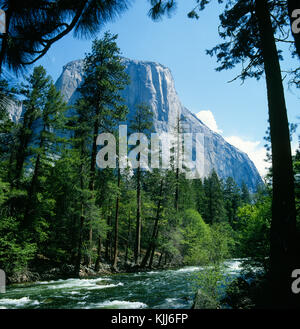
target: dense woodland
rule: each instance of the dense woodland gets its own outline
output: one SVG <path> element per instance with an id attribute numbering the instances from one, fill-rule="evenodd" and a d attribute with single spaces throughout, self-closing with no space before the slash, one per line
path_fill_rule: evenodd
<path id="1" fill-rule="evenodd" d="M 257 193 L 250 194 L 245 185 L 239 186 L 230 177 L 222 182 L 215 172 L 203 180 L 187 180 L 178 169 L 145 171 L 140 168 L 134 170 L 117 168 L 99 170 L 96 165 L 97 149 L 97 137 L 100 132 L 117 132 L 118 125 L 125 120 L 128 110 L 119 94 L 130 81 L 124 72 L 115 36 L 107 32 L 102 39 L 94 41 L 92 52 L 85 57 L 85 79 L 80 89 L 80 97 L 72 110 L 68 107 L 42 66 L 36 66 L 21 84 L 12 79 L 5 69 L 23 76 L 27 67 L 47 53 L 52 44 L 72 31 L 79 37 L 96 35 L 103 23 L 117 17 L 126 9 L 130 1 L 30 1 L 22 3 L 11 1 L 3 1 L 2 9 L 6 11 L 6 33 L 1 35 L 0 64 L 1 70 L 0 93 L 0 217 L 0 266 L 9 274 L 43 263 L 54 265 L 68 264 L 73 266 L 73 275 L 79 275 L 82 264 L 99 270 L 103 262 L 108 262 L 114 270 L 133 266 L 148 267 L 165 265 L 218 263 L 228 257 L 244 257 L 250 263 L 265 269 L 265 277 L 261 281 L 269 299 L 266 303 L 278 307 L 296 306 L 298 296 L 291 295 L 291 271 L 299 266 L 299 180 L 300 154 L 291 157 L 290 137 L 280 63 L 282 56 L 279 46 L 287 42 L 291 44 L 288 55 L 300 59 L 299 35 L 290 32 L 292 22 L 291 13 L 297 6 L 296 1 L 238 0 L 228 2 L 221 16 L 219 34 L 225 41 L 207 52 L 216 57 L 219 64 L 218 71 L 230 69 L 241 63 L 240 79 L 265 77 L 266 83 L 270 129 L 267 138 L 270 144 L 272 167 L 265 185 L 257 187 Z M 151 131 L 151 113 L 146 104 L 137 104 L 136 117 L 128 124 L 131 131 Z M 155 20 L 171 13 L 176 1 L 155 1 L 151 2 L 150 17 Z M 16 123 L 9 118 L 10 110 L 20 101 L 24 109 L 22 120 Z M 196 7 L 187 15 L 198 19 L 210 1 L 195 1 Z M 287 72 L 292 86 L 299 88 L 299 66 Z"/>
<path id="2" fill-rule="evenodd" d="M 10 95 L 7 105 L 1 107 L 1 267 L 9 273 L 22 270 L 43 259 L 54 266 L 65 264 L 74 265 L 74 275 L 79 275 L 80 263 L 92 267 L 97 271 L 101 262 L 109 262 L 115 270 L 120 266 L 132 264 L 144 267 L 218 262 L 233 255 L 246 255 L 247 251 L 240 253 L 236 245 L 247 205 L 256 204 L 244 183 L 240 188 L 230 177 L 223 183 L 214 171 L 206 179 L 186 179 L 185 174 L 176 169 L 147 171 L 140 169 L 98 169 L 96 163 L 97 148 L 96 139 L 100 132 L 118 131 L 118 124 L 124 120 L 128 111 L 119 94 L 129 80 L 124 71 L 116 42 L 116 36 L 106 33 L 103 39 L 94 41 L 92 53 L 87 55 L 85 61 L 85 80 L 80 89 L 80 97 L 75 106 L 75 111 L 70 111 L 42 66 L 36 67 L 23 84 L 12 89 L 3 79 L 1 85 L 3 94 Z M 151 131 L 151 111 L 144 105 L 139 105 L 134 118 L 129 123 L 129 131 Z M 10 103 L 22 99 L 24 110 L 22 120 L 16 123 L 10 120 L 8 111 Z M 260 201 L 268 197 L 265 189 L 259 197 Z M 246 250 L 247 242 L 240 241 Z"/>

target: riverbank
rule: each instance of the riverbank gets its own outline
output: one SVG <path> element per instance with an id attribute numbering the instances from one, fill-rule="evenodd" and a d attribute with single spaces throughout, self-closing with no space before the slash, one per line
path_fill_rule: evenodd
<path id="1" fill-rule="evenodd" d="M 167 264 L 159 266 L 155 265 L 150 268 L 137 266 L 130 262 L 125 263 L 120 260 L 118 268 L 113 267 L 110 262 L 103 261 L 99 265 L 98 271 L 95 271 L 95 265 L 89 266 L 81 265 L 80 268 L 79 275 L 74 275 L 75 271 L 75 266 L 70 264 L 64 264 L 60 266 L 57 264 L 53 265 L 46 260 L 40 259 L 32 268 L 22 270 L 11 275 L 7 276 L 7 285 L 13 284 L 32 283 L 36 282 L 54 280 L 64 280 L 72 278 L 86 279 L 116 274 L 117 273 L 122 274 L 126 274 L 140 272 L 167 270 L 176 269 L 180 268 L 184 264 Z"/>
<path id="2" fill-rule="evenodd" d="M 54 261 L 42 255 L 38 254 L 29 268 L 16 272 L 11 275 L 7 275 L 7 285 L 14 284 L 31 283 L 43 281 L 58 280 L 64 280 L 72 278 L 85 279 L 93 278 L 116 274 L 124 274 L 141 272 L 163 270 L 180 269 L 178 268 L 186 266 L 181 262 L 173 258 L 169 259 L 165 258 L 163 262 L 160 252 L 155 252 L 155 253 L 151 268 L 138 266 L 128 259 L 123 249 L 119 251 L 117 266 L 118 267 L 114 268 L 111 260 L 108 260 L 104 257 L 105 253 L 105 249 L 101 252 L 103 256 L 101 260 L 97 272 L 95 269 L 95 264 L 88 265 L 81 264 L 79 274 L 75 274 L 75 265 L 71 264 L 62 264 Z M 140 259 L 142 260 L 146 253 L 146 250 L 142 249 Z"/>
<path id="3" fill-rule="evenodd" d="M 193 305 L 197 289 L 195 278 L 205 268 L 197 266 L 190 266 L 177 269 L 138 271 L 130 273 L 118 273 L 103 275 L 92 278 L 79 278 L 41 281 L 33 283 L 13 284 L 8 286 L 5 294 L 0 296 L 0 308 L 53 309 L 89 309 L 114 308 L 119 309 L 130 308 L 135 309 L 140 308 L 163 309 L 191 309 Z M 232 260 L 227 262 L 226 276 L 230 280 L 238 276 L 240 272 L 240 260 Z"/>

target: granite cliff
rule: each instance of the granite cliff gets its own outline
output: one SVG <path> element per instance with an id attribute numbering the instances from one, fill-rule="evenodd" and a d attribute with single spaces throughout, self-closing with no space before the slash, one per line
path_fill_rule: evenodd
<path id="1" fill-rule="evenodd" d="M 126 67 L 126 71 L 130 77 L 131 82 L 123 92 L 125 102 L 129 109 L 128 119 L 133 115 L 137 104 L 143 103 L 148 104 L 153 112 L 153 124 L 155 131 L 159 133 L 173 131 L 180 116 L 180 123 L 185 133 L 193 133 L 194 143 L 198 132 L 204 139 L 203 160 L 204 158 L 203 175 L 207 177 L 214 167 L 220 178 L 225 179 L 231 175 L 239 185 L 244 181 L 250 190 L 254 191 L 257 185 L 263 182 L 255 166 L 246 153 L 241 151 L 224 140 L 224 138 L 211 130 L 182 104 L 176 92 L 174 81 L 170 70 L 166 67 L 160 64 L 153 62 L 132 60 L 124 58 L 123 61 Z M 74 104 L 79 95 L 77 89 L 83 81 L 83 60 L 77 60 L 69 63 L 63 67 L 63 71 L 56 83 L 56 87 L 60 90 L 68 104 Z"/>

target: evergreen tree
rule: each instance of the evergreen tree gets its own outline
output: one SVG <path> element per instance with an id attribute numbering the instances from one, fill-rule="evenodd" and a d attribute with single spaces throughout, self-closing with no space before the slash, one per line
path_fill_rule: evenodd
<path id="1" fill-rule="evenodd" d="M 223 221 L 225 217 L 224 201 L 223 196 L 222 184 L 218 177 L 217 173 L 213 170 L 210 176 L 204 179 L 205 206 L 204 215 L 204 219 L 206 223 L 211 224 L 217 223 Z"/>
<path id="2" fill-rule="evenodd" d="M 96 0 L 91 1 L 83 0 L 74 1 L 66 0 L 57 0 L 53 1 L 45 0 L 29 0 L 22 2 L 15 0 L 3 0 L 0 5 L 0 9 L 5 11 L 6 19 L 6 32 L 0 37 L 0 75 L 4 63 L 11 69 L 17 72 L 26 66 L 34 63 L 46 54 L 53 44 L 68 34 L 73 31 L 75 37 L 89 37 L 94 36 L 98 33 L 100 28 L 107 22 L 119 16 L 122 12 L 128 8 L 130 1 L 125 0 L 120 1 L 114 0 L 110 1 Z"/>
<path id="3" fill-rule="evenodd" d="M 229 43 L 218 46 L 211 52 L 219 54 L 218 59 L 223 63 L 221 68 L 228 68 L 236 63 L 246 59 L 251 60 L 247 68 L 243 71 L 241 77 L 245 78 L 249 76 L 259 77 L 264 71 L 266 76 L 272 151 L 273 183 L 271 237 L 270 260 L 270 270 L 274 296 L 272 301 L 276 307 L 291 305 L 295 296 L 291 294 L 290 283 L 290 275 L 296 266 L 295 213 L 294 180 L 293 175 L 288 121 L 278 54 L 275 41 L 274 30 L 274 24 L 271 19 L 272 11 L 275 6 L 266 0 L 247 1 L 237 1 L 233 7 L 225 11 L 221 18 L 224 29 L 223 37 L 236 35 L 235 42 L 238 47 L 239 51 Z M 255 15 L 251 14 L 247 19 L 247 14 L 255 11 Z M 243 25 L 237 22 L 244 20 Z M 276 29 L 282 27 L 277 24 Z"/>
<path id="4" fill-rule="evenodd" d="M 140 151 L 137 155 L 137 161 L 138 163 L 136 171 L 136 193 L 137 202 L 136 225 L 135 249 L 134 253 L 135 263 L 138 266 L 140 258 L 141 233 L 142 222 L 141 213 L 141 178 L 142 174 L 141 163 L 141 156 Z M 136 111 L 134 115 L 130 120 L 130 130 L 139 134 L 149 134 L 152 128 L 152 117 L 153 113 L 148 106 L 144 104 L 141 104 L 136 107 Z M 137 142 L 141 143 L 141 139 Z"/>
<path id="5" fill-rule="evenodd" d="M 10 119 L 9 112 L 13 107 L 19 106 L 18 98 L 17 100 L 18 93 L 16 89 L 10 87 L 8 81 L 4 79 L 0 79 L 0 165 L 7 168 L 7 170 L 1 170 L 4 179 L 12 184 L 12 172 L 13 162 L 15 155 L 15 147 L 17 134 L 17 124 Z"/>
<path id="6" fill-rule="evenodd" d="M 84 64 L 84 81 L 79 89 L 81 97 L 77 102 L 77 108 L 79 119 L 81 123 L 84 138 L 88 137 L 88 145 L 83 148 L 84 155 L 88 153 L 89 171 L 88 188 L 91 193 L 91 198 L 95 200 L 96 163 L 97 147 L 97 138 L 100 132 L 113 131 L 120 120 L 124 120 L 127 112 L 127 107 L 121 103 L 124 101 L 120 95 L 121 90 L 125 88 L 129 81 L 128 75 L 124 71 L 125 67 L 122 63 L 120 55 L 120 50 L 116 44 L 117 35 L 112 35 L 107 31 L 101 40 L 94 40 L 92 48 L 92 52 L 86 56 Z M 89 226 L 89 251 L 88 263 L 91 264 L 92 259 L 91 257 L 93 245 L 93 223 L 91 219 Z M 86 141 L 81 142 L 86 144 Z"/>
<path id="7" fill-rule="evenodd" d="M 271 232 L 270 265 L 273 298 L 270 299 L 275 307 L 286 307 L 294 305 L 298 296 L 293 295 L 290 288 L 291 282 L 290 276 L 293 270 L 299 266 L 299 260 L 297 256 L 296 231 L 296 216 L 293 172 L 289 130 L 286 106 L 279 60 L 281 57 L 278 52 L 276 41 L 282 41 L 278 32 L 288 37 L 290 26 L 290 19 L 288 5 L 290 10 L 295 4 L 294 0 L 289 2 L 261 0 L 235 0 L 229 2 L 225 7 L 224 12 L 220 15 L 221 27 L 219 34 L 226 41 L 208 51 L 208 54 L 217 56 L 217 61 L 221 64 L 216 70 L 232 69 L 238 64 L 243 63 L 243 68 L 239 77 L 243 80 L 251 76 L 259 79 L 265 72 L 268 103 L 272 157 L 273 183 Z M 152 16 L 159 17 L 172 9 L 176 1 L 152 1 Z M 197 0 L 196 8 L 189 13 L 190 18 L 199 18 L 197 10 L 203 11 L 210 1 L 204 0 Z"/>
<path id="8" fill-rule="evenodd" d="M 249 204 L 251 200 L 250 194 L 247 186 L 243 180 L 241 188 L 241 200 L 243 204 Z"/>
<path id="9" fill-rule="evenodd" d="M 23 102 L 24 114 L 23 119 L 20 124 L 18 135 L 18 140 L 16 150 L 15 172 L 13 184 L 17 187 L 19 187 L 25 162 L 32 153 L 30 146 L 36 144 L 37 133 L 34 128 L 41 123 L 43 108 L 47 102 L 47 94 L 50 82 L 50 77 L 46 75 L 45 69 L 40 66 L 35 68 L 32 74 L 26 78 L 27 83 L 22 85 L 21 93 L 25 98 Z"/>
<path id="10" fill-rule="evenodd" d="M 200 213 L 203 218 L 204 215 L 204 211 L 205 203 L 204 205 L 205 199 L 204 188 L 203 183 L 201 179 L 197 179 L 193 180 L 193 186 L 195 193 L 195 198 L 196 210 Z"/>
<path id="11" fill-rule="evenodd" d="M 152 233 L 146 253 L 141 263 L 141 267 L 145 267 L 147 264 L 150 257 L 149 267 L 151 268 L 152 267 L 153 259 L 156 247 L 159 229 L 159 222 L 161 218 L 162 206 L 163 201 L 164 183 L 164 178 L 165 177 L 155 170 L 151 178 L 152 183 L 154 186 L 158 186 L 158 194 L 156 191 L 156 197 L 154 198 L 157 203 L 156 212 L 154 219 L 154 223 Z"/>
<path id="12" fill-rule="evenodd" d="M 26 225 L 36 217 L 36 211 L 40 211 L 41 207 L 39 197 L 39 193 L 47 195 L 46 191 L 43 187 L 47 175 L 50 175 L 52 165 L 56 157 L 59 156 L 60 144 L 63 141 L 59 137 L 60 132 L 64 130 L 66 120 L 64 114 L 67 108 L 67 107 L 62 97 L 50 80 L 46 94 L 45 104 L 42 107 L 42 112 L 39 116 L 41 127 L 40 132 L 38 132 L 31 147 L 32 155 L 30 159 L 33 171 L 29 184 L 28 191 L 28 198 L 27 207 L 25 211 L 24 221 Z"/>
<path id="13" fill-rule="evenodd" d="M 225 183 L 224 190 L 224 201 L 225 209 L 227 214 L 226 216 L 229 223 L 232 227 L 237 217 L 237 211 L 241 203 L 240 189 L 239 188 L 236 184 L 232 177 L 228 177 Z"/>

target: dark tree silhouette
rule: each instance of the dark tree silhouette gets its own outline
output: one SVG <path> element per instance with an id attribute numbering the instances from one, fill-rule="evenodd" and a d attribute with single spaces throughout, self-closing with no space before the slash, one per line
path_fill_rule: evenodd
<path id="1" fill-rule="evenodd" d="M 54 1 L 46 0 L 29 0 L 25 1 L 11 0 L 5 0 L 1 2 L 0 8 L 6 12 L 6 33 L 0 35 L 0 73 L 3 65 L 7 65 L 9 69 L 17 72 L 23 69 L 27 65 L 32 64 L 45 55 L 52 45 L 59 40 L 72 31 L 75 37 L 81 38 L 83 37 L 88 38 L 96 35 L 105 23 L 112 20 L 120 15 L 123 11 L 127 9 L 132 0 L 79 0 L 75 1 L 69 0 L 58 0 Z"/>
<path id="2" fill-rule="evenodd" d="M 291 274 L 293 269 L 297 268 L 296 247 L 296 219 L 294 189 L 294 182 L 288 121 L 279 60 L 281 58 L 276 46 L 276 41 L 286 41 L 279 38 L 278 31 L 282 34 L 283 29 L 290 28 L 288 12 L 288 2 L 261 0 L 238 0 L 226 1 L 220 0 L 219 3 L 226 3 L 225 10 L 220 16 L 220 25 L 219 34 L 226 41 L 206 52 L 210 55 L 215 55 L 220 65 L 216 71 L 230 69 L 241 63 L 243 64 L 242 72 L 237 78 L 244 80 L 250 76 L 259 79 L 264 73 L 266 78 L 272 154 L 273 182 L 270 265 L 271 285 L 271 297 L 270 302 L 276 307 L 288 307 L 295 304 L 291 289 Z M 169 13 L 173 1 L 164 0 L 151 1 L 152 7 L 149 15 L 155 19 L 160 18 L 164 13 Z M 196 7 L 187 15 L 192 18 L 199 18 L 198 12 L 203 10 L 210 1 L 206 0 L 196 0 Z M 289 10 L 295 6 L 295 1 L 289 1 Z M 296 50 L 298 45 L 296 36 L 295 40 Z"/>

